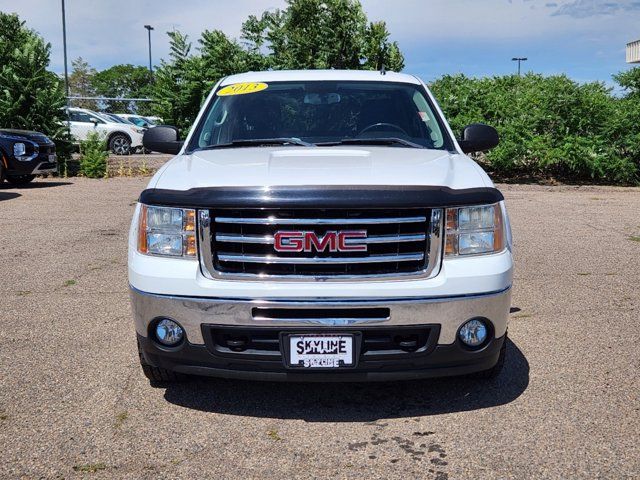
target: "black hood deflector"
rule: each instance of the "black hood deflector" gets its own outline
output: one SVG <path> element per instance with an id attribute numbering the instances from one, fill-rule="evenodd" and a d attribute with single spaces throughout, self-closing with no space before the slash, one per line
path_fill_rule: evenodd
<path id="1" fill-rule="evenodd" d="M 463 189 L 453 189 L 441 186 L 359 186 L 287 186 L 265 187 L 218 187 L 196 188 L 187 190 L 147 189 L 142 192 L 139 199 L 142 204 L 191 208 L 393 208 L 448 207 L 497 203 L 505 198 L 497 188 L 486 187 Z"/>

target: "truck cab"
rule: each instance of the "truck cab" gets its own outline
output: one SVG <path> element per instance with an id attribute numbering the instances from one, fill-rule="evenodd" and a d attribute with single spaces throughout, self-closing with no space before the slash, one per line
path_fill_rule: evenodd
<path id="1" fill-rule="evenodd" d="M 142 370 L 152 382 L 174 381 L 186 374 L 265 380 L 306 381 L 354 381 L 391 380 L 469 374 L 490 378 L 498 374 L 504 364 L 513 269 L 511 231 L 503 196 L 480 166 L 466 153 L 491 149 L 499 140 L 493 127 L 471 124 L 456 138 L 425 83 L 414 76 L 390 72 L 319 70 L 255 72 L 225 77 L 212 90 L 184 142 L 173 127 L 159 126 L 144 132 L 144 147 L 176 155 L 155 174 L 140 196 L 130 228 L 128 265 L 132 307 Z"/>

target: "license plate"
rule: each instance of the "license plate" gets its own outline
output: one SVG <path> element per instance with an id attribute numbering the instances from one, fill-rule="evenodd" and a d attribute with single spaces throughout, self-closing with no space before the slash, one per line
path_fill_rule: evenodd
<path id="1" fill-rule="evenodd" d="M 56 154 L 49 154 L 49 158 L 48 156 L 49 162 L 54 163 L 56 162 Z"/>
<path id="2" fill-rule="evenodd" d="M 312 368 L 333 368 L 350 367 L 354 366 L 354 337 L 350 335 L 289 335 L 290 356 L 289 363 L 291 367 Z"/>

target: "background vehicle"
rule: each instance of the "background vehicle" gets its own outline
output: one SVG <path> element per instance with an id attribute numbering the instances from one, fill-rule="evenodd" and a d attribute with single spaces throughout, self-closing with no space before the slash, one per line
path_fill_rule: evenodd
<path id="1" fill-rule="evenodd" d="M 164 122 L 162 118 L 155 116 L 145 116 L 144 118 L 148 120 L 151 123 L 155 125 L 160 125 Z"/>
<path id="2" fill-rule="evenodd" d="M 131 227 L 129 242 L 129 280 L 142 369 L 151 381 L 173 380 L 181 373 L 268 380 L 315 381 L 353 381 L 404 379 L 473 373 L 485 378 L 497 375 L 504 364 L 513 268 L 510 227 L 503 197 L 486 174 L 465 152 L 488 150 L 499 143 L 495 129 L 481 124 L 468 125 L 457 141 L 425 84 L 414 76 L 388 72 L 315 70 L 258 72 L 229 76 L 215 86 L 185 142 L 178 141 L 176 128 L 158 125 L 144 133 L 145 148 L 178 155 L 163 166 L 140 196 Z"/>
<path id="3" fill-rule="evenodd" d="M 6 129 L 0 129 L 0 183 L 5 179 L 10 183 L 17 186 L 24 185 L 30 182 L 39 174 L 55 173 L 57 169 L 57 161 L 55 143 L 41 133 L 32 131 Z"/>
<path id="4" fill-rule="evenodd" d="M 144 131 L 142 128 L 132 125 L 116 121 L 91 110 L 76 108 L 69 108 L 69 123 L 71 134 L 77 142 L 85 140 L 90 132 L 95 131 L 107 142 L 108 149 L 116 155 L 127 155 L 133 151 L 142 147 L 142 135 Z"/>
<path id="5" fill-rule="evenodd" d="M 127 120 L 141 128 L 149 128 L 156 125 L 152 121 L 145 117 L 139 116 L 139 115 L 119 113 L 118 116 Z"/>
<path id="6" fill-rule="evenodd" d="M 101 112 L 101 115 L 108 118 L 117 123 L 121 123 L 129 125 L 135 125 L 134 123 L 119 116 L 115 114 L 111 113 Z"/>

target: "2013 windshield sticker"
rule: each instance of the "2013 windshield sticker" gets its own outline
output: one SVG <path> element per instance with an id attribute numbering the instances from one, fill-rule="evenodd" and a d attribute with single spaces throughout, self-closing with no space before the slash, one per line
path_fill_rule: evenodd
<path id="1" fill-rule="evenodd" d="M 268 88 L 268 84 L 264 83 L 258 83 L 245 82 L 229 85 L 224 87 L 217 92 L 217 96 L 227 96 L 247 94 L 259 92 L 264 90 Z"/>

